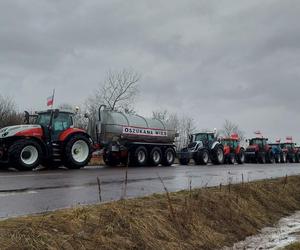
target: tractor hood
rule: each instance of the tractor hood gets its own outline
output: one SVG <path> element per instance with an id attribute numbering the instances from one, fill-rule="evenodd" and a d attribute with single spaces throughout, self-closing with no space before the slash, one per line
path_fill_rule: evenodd
<path id="1" fill-rule="evenodd" d="M 40 125 L 17 125 L 15 126 L 10 126 L 0 129 L 0 139 L 15 136 L 30 136 L 41 137 L 43 133 Z"/>

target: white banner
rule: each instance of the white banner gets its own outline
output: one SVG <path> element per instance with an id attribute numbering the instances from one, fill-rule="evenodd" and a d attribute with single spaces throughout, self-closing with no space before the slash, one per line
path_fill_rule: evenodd
<path id="1" fill-rule="evenodd" d="M 165 130 L 155 129 L 143 128 L 127 126 L 124 126 L 123 129 L 123 134 L 136 135 L 152 136 L 167 137 L 167 131 Z"/>

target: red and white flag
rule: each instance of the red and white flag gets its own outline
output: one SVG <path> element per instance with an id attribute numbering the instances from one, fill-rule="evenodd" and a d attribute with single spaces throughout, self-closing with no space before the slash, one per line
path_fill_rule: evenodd
<path id="1" fill-rule="evenodd" d="M 291 143 L 293 139 L 292 136 L 287 136 L 286 139 L 286 141 L 291 141 Z"/>
<path id="2" fill-rule="evenodd" d="M 51 106 L 52 107 L 54 103 L 54 99 L 55 91 L 54 89 L 53 92 L 52 96 L 49 96 L 47 99 L 47 106 Z"/>
<path id="3" fill-rule="evenodd" d="M 276 139 L 276 143 L 280 143 L 281 141 L 281 139 Z"/>
<path id="4" fill-rule="evenodd" d="M 255 131 L 254 134 L 257 135 L 261 135 L 261 131 Z"/>

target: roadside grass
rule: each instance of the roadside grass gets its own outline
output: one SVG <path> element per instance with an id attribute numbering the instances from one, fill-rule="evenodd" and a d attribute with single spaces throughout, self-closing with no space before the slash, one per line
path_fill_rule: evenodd
<path id="1" fill-rule="evenodd" d="M 118 201 L 109 203 L 66 209 L 39 215 L 16 218 L 0 221 L 0 249 L 215 249 L 232 245 L 248 236 L 258 233 L 261 228 L 272 225 L 280 218 L 300 209 L 300 176 L 296 176 L 277 179 L 208 188 L 188 190 L 170 194 L 166 188 L 166 194 L 156 194 L 149 197 Z"/>
<path id="2" fill-rule="evenodd" d="M 295 242 L 297 243 L 294 243 L 282 249 L 285 250 L 299 250 L 300 248 L 300 243 L 299 242 Z"/>

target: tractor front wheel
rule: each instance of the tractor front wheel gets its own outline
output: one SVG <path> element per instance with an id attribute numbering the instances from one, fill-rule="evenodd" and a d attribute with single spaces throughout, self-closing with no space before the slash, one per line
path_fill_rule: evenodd
<path id="1" fill-rule="evenodd" d="M 237 156 L 237 163 L 240 164 L 244 164 L 245 162 L 245 151 L 242 149 L 240 149 L 240 151 Z"/>

